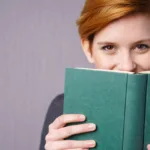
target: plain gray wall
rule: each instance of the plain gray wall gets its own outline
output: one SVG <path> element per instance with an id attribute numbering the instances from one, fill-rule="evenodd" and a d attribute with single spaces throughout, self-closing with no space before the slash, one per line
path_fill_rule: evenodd
<path id="1" fill-rule="evenodd" d="M 84 0 L 0 0 L 0 150 L 37 150 L 39 146 L 40 134 L 47 109 L 53 98 L 58 94 L 63 92 L 64 84 L 64 73 L 66 67 L 89 67 L 86 59 L 81 49 L 79 38 L 75 22 L 78 17 L 83 6 Z"/>

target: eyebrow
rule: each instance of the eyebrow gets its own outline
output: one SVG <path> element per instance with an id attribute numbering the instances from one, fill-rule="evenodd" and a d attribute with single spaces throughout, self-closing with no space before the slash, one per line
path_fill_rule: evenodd
<path id="1" fill-rule="evenodd" d="M 104 41 L 100 41 L 102 42 L 97 42 L 98 45 L 111 44 L 118 44 L 114 42 Z M 150 42 L 150 38 L 148 39 L 143 39 L 135 42 L 132 44 L 136 44 L 144 42 Z"/>

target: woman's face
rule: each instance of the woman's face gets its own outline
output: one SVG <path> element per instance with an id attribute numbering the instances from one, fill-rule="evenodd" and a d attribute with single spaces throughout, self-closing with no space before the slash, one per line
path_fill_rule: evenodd
<path id="1" fill-rule="evenodd" d="M 150 17 L 138 14 L 136 14 L 136 15 L 123 18 L 119 20 L 115 21 L 96 34 L 93 41 L 92 49 L 90 52 L 89 46 L 89 42 L 87 41 L 82 41 L 82 45 L 85 53 L 89 61 L 90 62 L 95 64 L 96 68 L 101 69 L 117 70 L 124 71 L 130 71 L 137 72 L 150 70 Z"/>

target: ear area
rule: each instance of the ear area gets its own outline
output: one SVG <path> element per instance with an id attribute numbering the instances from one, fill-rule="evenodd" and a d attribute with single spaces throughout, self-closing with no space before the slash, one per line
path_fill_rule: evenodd
<path id="1" fill-rule="evenodd" d="M 82 39 L 81 40 L 81 45 L 85 55 L 86 55 L 87 59 L 89 63 L 94 63 L 94 60 L 92 56 L 92 52 L 90 48 L 90 44 L 88 40 Z"/>

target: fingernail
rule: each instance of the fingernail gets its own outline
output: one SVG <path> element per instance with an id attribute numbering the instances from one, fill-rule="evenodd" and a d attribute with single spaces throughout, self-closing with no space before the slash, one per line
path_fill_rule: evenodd
<path id="1" fill-rule="evenodd" d="M 93 128 L 93 131 L 96 127 L 96 125 L 92 123 L 88 125 L 88 128 L 92 130 Z"/>
<path id="2" fill-rule="evenodd" d="M 80 121 L 84 121 L 85 120 L 85 116 L 84 115 L 80 115 L 79 117 Z"/>
<path id="3" fill-rule="evenodd" d="M 92 140 L 93 141 L 89 141 L 88 144 L 89 147 L 95 147 L 96 143 L 96 142 Z"/>

